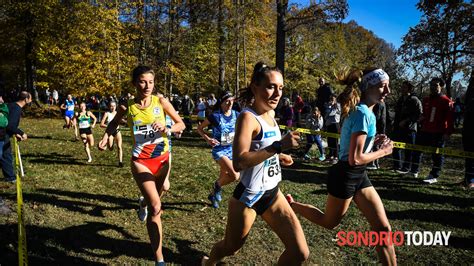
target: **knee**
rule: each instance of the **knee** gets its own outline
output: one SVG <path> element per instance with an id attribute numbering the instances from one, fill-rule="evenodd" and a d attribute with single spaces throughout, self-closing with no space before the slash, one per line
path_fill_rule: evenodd
<path id="1" fill-rule="evenodd" d="M 246 240 L 240 240 L 238 241 L 226 241 L 224 242 L 226 249 L 226 256 L 232 256 L 238 253 L 245 241 Z"/>
<path id="2" fill-rule="evenodd" d="M 165 192 L 169 191 L 170 187 L 170 183 L 167 179 L 163 184 L 162 188 L 163 192 Z"/>
<path id="3" fill-rule="evenodd" d="M 161 215 L 161 204 L 158 202 L 153 202 L 155 203 L 151 203 L 149 207 L 149 210 L 152 216 L 153 216 Z"/>
<path id="4" fill-rule="evenodd" d="M 298 262 L 302 262 L 306 261 L 309 257 L 310 252 L 308 246 L 306 245 L 303 247 L 296 247 L 296 249 L 290 251 L 290 255 L 293 260 Z"/>
<path id="5" fill-rule="evenodd" d="M 337 219 L 329 221 L 322 226 L 326 228 L 327 229 L 332 230 L 336 229 L 339 225 L 341 221 L 341 219 Z"/>
<path id="6" fill-rule="evenodd" d="M 389 232 L 391 231 L 391 227 L 389 223 L 387 222 L 388 223 L 383 223 L 379 225 L 375 226 L 372 227 L 372 230 L 378 232 Z"/>

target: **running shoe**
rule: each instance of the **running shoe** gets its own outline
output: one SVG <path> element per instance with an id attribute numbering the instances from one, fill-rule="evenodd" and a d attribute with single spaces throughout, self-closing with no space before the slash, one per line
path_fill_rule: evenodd
<path id="1" fill-rule="evenodd" d="M 158 261 L 160 262 L 155 262 L 155 266 L 164 266 L 167 264 L 163 261 Z"/>
<path id="2" fill-rule="evenodd" d="M 419 173 L 411 172 L 409 172 L 408 175 L 414 178 L 418 178 Z"/>
<path id="3" fill-rule="evenodd" d="M 295 201 L 292 196 L 291 194 L 287 194 L 285 197 L 288 202 L 290 205 L 295 202 Z"/>
<path id="4" fill-rule="evenodd" d="M 214 191 L 214 196 L 218 202 L 221 202 L 222 200 L 222 189 L 221 189 L 217 191 Z"/>
<path id="5" fill-rule="evenodd" d="M 317 159 L 320 161 L 325 161 L 326 159 L 326 158 L 324 154 L 322 155 Z"/>
<path id="6" fill-rule="evenodd" d="M 214 185 L 214 188 L 213 193 L 216 200 L 220 202 L 221 200 L 222 202 L 222 189 L 219 185 L 218 186 L 216 182 Z"/>
<path id="7" fill-rule="evenodd" d="M 14 176 L 15 177 L 11 177 L 5 178 L 6 183 L 7 182 L 16 183 L 16 177 Z"/>
<path id="8" fill-rule="evenodd" d="M 212 194 L 209 194 L 208 198 L 211 202 L 212 207 L 215 208 L 219 208 L 219 203 L 218 203 L 219 201 L 217 200 L 215 195 L 211 193 Z"/>
<path id="9" fill-rule="evenodd" d="M 92 158 L 89 158 L 87 162 L 87 163 L 91 163 L 92 162 Z"/>
<path id="10" fill-rule="evenodd" d="M 303 158 L 305 159 L 303 160 L 311 160 L 311 156 L 310 156 L 307 154 L 305 154 Z"/>
<path id="11" fill-rule="evenodd" d="M 406 174 L 410 171 L 408 169 L 404 168 L 400 169 L 395 169 L 395 173 L 396 172 L 400 174 Z"/>
<path id="12" fill-rule="evenodd" d="M 119 162 L 118 164 L 118 168 L 119 166 L 120 168 L 124 166 L 123 162 Z"/>
<path id="13" fill-rule="evenodd" d="M 139 209 L 138 214 L 139 220 L 143 222 L 144 221 L 146 220 L 148 214 L 147 205 L 143 206 L 144 198 L 143 196 L 140 196 L 139 201 Z"/>
<path id="14" fill-rule="evenodd" d="M 422 181 L 427 184 L 432 184 L 437 182 L 437 178 L 436 178 L 430 174 L 431 175 L 427 175 L 429 176 Z"/>

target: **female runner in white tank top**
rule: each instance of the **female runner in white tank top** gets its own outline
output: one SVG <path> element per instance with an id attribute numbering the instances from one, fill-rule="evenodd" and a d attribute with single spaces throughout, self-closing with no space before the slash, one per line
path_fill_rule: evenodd
<path id="1" fill-rule="evenodd" d="M 119 161 L 118 165 L 119 167 L 123 167 L 123 160 L 122 139 L 122 135 L 118 126 L 117 128 L 113 134 L 109 135 L 107 145 L 108 149 L 112 151 L 113 150 L 114 140 L 117 145 L 118 153 L 117 153 Z M 117 105 L 116 102 L 112 101 L 109 104 L 109 111 L 104 113 L 104 115 L 101 121 L 100 127 L 105 128 L 107 128 L 108 124 L 113 120 L 117 112 L 116 109 Z"/>
<path id="2" fill-rule="evenodd" d="M 278 69 L 269 67 L 261 63 L 257 63 L 254 68 L 250 86 L 241 95 L 241 97 L 256 99 L 249 108 L 244 109 L 238 117 L 233 146 L 233 168 L 240 173 L 240 182 L 237 186 L 229 202 L 227 224 L 224 239 L 213 246 L 209 257 L 204 257 L 202 263 L 208 265 L 214 265 L 219 262 L 225 257 L 235 254 L 243 245 L 258 214 L 272 229 L 284 243 L 285 249 L 278 260 L 278 265 L 288 265 L 301 264 L 309 257 L 309 251 L 303 231 L 298 219 L 278 187 L 281 177 L 280 161 L 285 167 L 293 163 L 292 157 L 281 152 L 298 146 L 299 135 L 295 132 L 291 132 L 282 138 L 277 124 L 274 118 L 274 111 L 282 95 L 283 77 Z"/>

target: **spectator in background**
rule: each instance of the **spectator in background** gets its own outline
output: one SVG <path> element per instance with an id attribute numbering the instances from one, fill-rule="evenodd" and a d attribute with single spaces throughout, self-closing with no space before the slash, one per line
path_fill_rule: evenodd
<path id="1" fill-rule="evenodd" d="M 332 94 L 329 99 L 329 101 L 326 107 L 325 123 L 326 130 L 331 133 L 338 133 L 340 128 L 341 109 L 341 105 L 336 101 L 336 95 Z M 328 138 L 328 148 L 329 150 L 327 158 L 332 164 L 336 164 L 338 160 L 338 138 Z"/>
<path id="2" fill-rule="evenodd" d="M 52 93 L 52 97 L 53 101 L 52 104 L 57 105 L 59 102 L 59 94 L 57 90 L 55 88 Z"/>
<path id="3" fill-rule="evenodd" d="M 386 106 L 384 100 L 385 99 L 383 99 L 378 102 L 375 105 L 372 110 L 376 118 L 376 134 L 379 135 L 385 135 L 386 131 Z M 375 170 L 380 168 L 378 159 L 377 159 L 373 161 L 369 163 L 368 162 L 366 169 L 371 170 Z M 372 151 L 376 152 L 379 148 L 378 145 L 374 145 Z"/>
<path id="4" fill-rule="evenodd" d="M 324 149 L 322 143 L 321 135 L 315 134 L 307 134 L 307 143 L 305 148 L 304 157 L 305 160 L 310 160 L 311 158 L 309 152 L 314 142 L 317 146 L 319 151 L 320 156 L 318 157 L 319 161 L 325 161 L 325 156 Z M 314 110 L 310 111 L 306 120 L 306 128 L 313 130 L 318 131 L 322 130 L 324 123 L 321 113 L 317 107 L 314 107 Z"/>
<path id="5" fill-rule="evenodd" d="M 206 104 L 203 99 L 204 98 L 200 97 L 198 99 L 197 108 L 196 106 L 197 116 L 198 124 L 201 124 L 206 118 Z"/>
<path id="6" fill-rule="evenodd" d="M 293 104 L 294 119 L 296 126 L 301 127 L 301 116 L 303 108 L 305 105 L 305 104 L 301 96 L 295 91 L 292 96 Z"/>
<path id="7" fill-rule="evenodd" d="M 326 106 L 327 106 L 330 100 L 331 95 L 335 94 L 329 84 L 325 82 L 325 79 L 321 77 L 320 79 L 319 77 L 319 85 L 320 85 L 317 91 L 317 97 L 315 106 L 318 107 L 321 112 L 322 116 L 325 117 Z"/>
<path id="8" fill-rule="evenodd" d="M 470 152 L 474 152 L 474 124 L 471 122 L 474 121 L 474 75 L 471 71 L 471 75 L 468 87 L 465 96 L 465 102 L 464 100 L 465 108 L 462 136 L 464 150 Z M 465 158 L 465 176 L 464 185 L 470 190 L 474 189 L 474 159 L 470 158 Z"/>
<path id="9" fill-rule="evenodd" d="M 208 100 L 207 101 L 207 108 L 208 106 L 209 110 L 213 110 L 214 108 L 214 106 L 217 102 L 217 100 L 214 94 L 212 92 L 209 96 Z M 212 113 L 212 111 L 208 112 L 211 113 Z"/>
<path id="10" fill-rule="evenodd" d="M 181 107 L 180 109 L 184 118 L 184 120 L 183 118 L 186 127 L 186 131 L 191 132 L 192 132 L 192 123 L 191 116 L 195 106 L 194 103 L 191 98 L 187 95 L 185 95 L 183 100 L 181 103 Z"/>
<path id="11" fill-rule="evenodd" d="M 418 123 L 421 117 L 423 109 L 422 104 L 418 97 L 413 93 L 414 87 L 410 82 L 406 81 L 402 82 L 401 91 L 402 95 L 398 100 L 395 107 L 395 114 L 393 132 L 393 140 L 411 144 L 415 144 L 417 128 L 418 128 Z M 410 171 L 412 158 L 412 151 L 408 149 L 404 150 L 404 158 L 402 158 L 402 149 L 394 149 L 393 154 L 394 163 L 393 166 L 394 170 L 398 173 L 405 174 Z"/>
<path id="12" fill-rule="evenodd" d="M 177 112 L 178 114 L 180 111 L 181 105 L 181 101 L 179 97 L 176 94 L 175 96 L 171 95 L 170 97 L 170 101 L 174 108 Z"/>
<path id="13" fill-rule="evenodd" d="M 14 102 L 8 104 L 9 113 L 8 118 L 8 125 L 6 129 L 5 141 L 3 147 L 3 151 L 1 159 L 2 170 L 5 180 L 9 182 L 15 182 L 16 178 L 13 165 L 12 149 L 10 139 L 13 135 L 18 139 L 16 140 L 22 141 L 27 139 L 27 134 L 18 128 L 21 116 L 22 108 L 31 103 L 32 99 L 31 94 L 25 91 L 21 91 L 19 95 L 18 101 Z"/>
<path id="14" fill-rule="evenodd" d="M 454 105 L 454 124 L 457 129 L 460 126 L 462 118 L 463 110 L 463 106 L 459 97 L 457 98 L 456 99 Z"/>
<path id="15" fill-rule="evenodd" d="M 416 144 L 435 147 L 444 148 L 445 142 L 453 131 L 453 104 L 451 100 L 441 92 L 446 83 L 440 78 L 433 78 L 430 82 L 430 96 L 423 98 L 423 114 L 421 122 L 421 128 L 416 138 Z M 444 156 L 440 154 L 432 154 L 433 164 L 430 174 L 422 181 L 428 184 L 436 183 L 441 171 L 444 159 Z M 422 157 L 422 153 L 414 150 L 410 174 L 414 177 L 418 177 L 419 169 Z"/>
<path id="16" fill-rule="evenodd" d="M 280 118 L 281 123 L 286 126 L 291 127 L 293 126 L 294 115 L 294 111 L 292 107 L 291 106 L 289 98 L 286 97 L 282 99 L 282 106 L 280 110 Z"/>
<path id="17" fill-rule="evenodd" d="M 46 88 L 45 93 L 45 103 L 47 104 L 51 104 L 50 101 L 51 91 L 50 93 L 49 88 Z"/>

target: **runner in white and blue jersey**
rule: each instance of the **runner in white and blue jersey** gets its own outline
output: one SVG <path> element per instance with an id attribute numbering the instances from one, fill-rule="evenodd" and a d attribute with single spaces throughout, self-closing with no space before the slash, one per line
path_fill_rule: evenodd
<path id="1" fill-rule="evenodd" d="M 280 238 L 284 244 L 285 250 L 278 259 L 278 265 L 300 265 L 309 257 L 309 251 L 301 225 L 296 215 L 278 187 L 281 177 L 280 163 L 286 167 L 293 163 L 292 157 L 281 152 L 298 146 L 299 134 L 295 132 L 291 132 L 282 137 L 277 123 L 274 118 L 274 111 L 282 95 L 283 79 L 281 72 L 275 68 L 269 67 L 262 63 L 257 63 L 254 68 L 251 83 L 240 95 L 248 101 L 251 97 L 255 99 L 251 106 L 243 110 L 237 120 L 233 150 L 233 168 L 241 173 L 240 182 L 235 189 L 233 195 L 229 200 L 227 223 L 224 239 L 213 246 L 209 257 L 204 257 L 202 263 L 206 265 L 215 265 L 227 256 L 234 255 L 243 245 L 258 214 Z"/>
<path id="2" fill-rule="evenodd" d="M 213 207 L 218 209 L 219 203 L 222 199 L 222 187 L 239 179 L 239 174 L 232 168 L 232 147 L 235 131 L 235 126 L 239 113 L 232 109 L 234 98 L 230 92 L 224 92 L 222 96 L 219 99 L 216 105 L 217 110 L 207 116 L 205 120 L 200 124 L 198 126 L 197 131 L 206 141 L 212 148 L 212 157 L 220 166 L 220 173 L 218 179 L 214 182 L 212 190 L 208 197 Z M 209 126 L 212 128 L 212 137 L 210 137 L 205 133 L 205 128 Z"/>
<path id="3" fill-rule="evenodd" d="M 59 107 L 64 111 L 64 115 L 65 123 L 63 126 L 63 130 L 65 128 L 69 129 L 72 126 L 74 130 L 76 140 L 80 139 L 78 138 L 78 132 L 75 119 L 74 120 L 75 114 L 75 109 L 76 103 L 73 98 L 71 94 L 68 94 L 66 99 L 65 102 Z"/>

